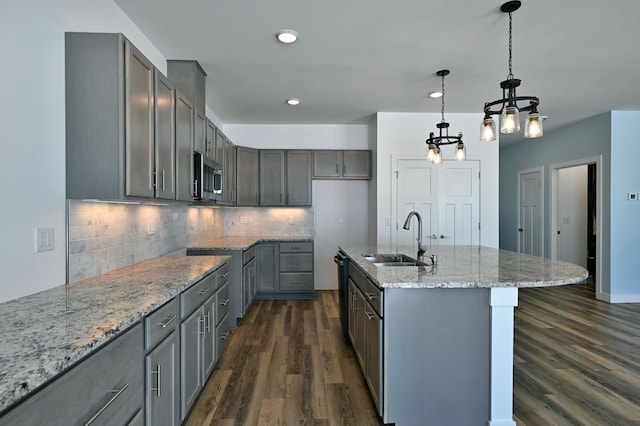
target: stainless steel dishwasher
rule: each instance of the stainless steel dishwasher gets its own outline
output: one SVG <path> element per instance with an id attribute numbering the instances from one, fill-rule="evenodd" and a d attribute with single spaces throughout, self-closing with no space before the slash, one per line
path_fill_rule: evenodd
<path id="1" fill-rule="evenodd" d="M 339 303 L 339 308 L 340 320 L 344 337 L 348 340 L 348 331 L 349 327 L 348 322 L 348 303 L 347 305 L 348 291 L 349 261 L 347 255 L 340 249 L 334 258 L 334 260 L 337 265 L 338 281 Z"/>

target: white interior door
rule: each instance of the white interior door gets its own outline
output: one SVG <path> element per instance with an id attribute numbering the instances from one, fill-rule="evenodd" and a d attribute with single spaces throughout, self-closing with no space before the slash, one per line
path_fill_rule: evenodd
<path id="1" fill-rule="evenodd" d="M 444 161 L 438 166 L 439 184 L 438 198 L 439 202 L 439 243 L 443 245 L 479 245 L 479 234 L 480 227 L 479 210 L 479 161 Z"/>
<path id="2" fill-rule="evenodd" d="M 519 206 L 518 229 L 518 252 L 538 256 L 542 256 L 542 238 L 541 217 L 542 213 L 541 196 L 541 172 L 537 169 L 536 171 L 521 173 L 519 176 Z"/>
<path id="3" fill-rule="evenodd" d="M 423 158 L 418 159 L 398 159 L 396 165 L 397 174 L 395 207 L 396 217 L 396 249 L 411 247 L 417 251 L 417 225 L 415 218 L 412 222 L 410 231 L 404 230 L 402 226 L 408 214 L 414 209 L 421 215 L 423 223 L 422 236 L 423 244 L 430 246 L 441 244 L 452 245 L 478 245 L 480 240 L 479 197 L 479 161 L 445 161 L 435 166 Z"/>
<path id="4" fill-rule="evenodd" d="M 422 236 L 423 244 L 428 244 L 429 236 L 437 232 L 438 217 L 437 196 L 437 175 L 429 162 L 424 159 L 417 160 L 407 159 L 399 159 L 397 163 L 398 171 L 397 177 L 396 228 L 396 237 L 397 247 L 412 247 L 417 253 L 417 246 L 418 228 L 416 219 L 412 219 L 410 230 L 404 230 L 402 226 L 406 218 L 411 211 L 416 211 L 422 216 Z"/>

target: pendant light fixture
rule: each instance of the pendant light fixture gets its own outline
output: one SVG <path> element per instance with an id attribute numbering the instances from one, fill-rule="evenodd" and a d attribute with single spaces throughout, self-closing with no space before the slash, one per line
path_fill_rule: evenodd
<path id="1" fill-rule="evenodd" d="M 532 96 L 516 96 L 516 88 L 521 85 L 521 80 L 514 78 L 512 71 L 512 13 L 520 8 L 521 1 L 516 0 L 506 2 L 501 6 L 500 10 L 505 13 L 509 13 L 509 39 L 508 50 L 509 54 L 508 59 L 509 73 L 506 80 L 500 83 L 503 93 L 502 99 L 497 100 L 485 103 L 484 108 L 485 115 L 481 127 L 481 141 L 492 141 L 496 139 L 495 123 L 491 115 L 500 115 L 500 132 L 506 134 L 517 133 L 520 129 L 519 112 L 524 111 L 529 111 L 525 124 L 524 138 L 535 138 L 543 136 L 542 118 L 537 111 L 537 107 L 539 103 L 539 98 Z M 493 111 L 491 108 L 498 105 L 502 107 Z M 528 104 L 524 104 L 518 105 L 518 102 L 524 102 L 528 100 Z"/>
<path id="2" fill-rule="evenodd" d="M 462 141 L 462 135 L 461 131 L 457 136 L 449 136 L 448 131 L 449 123 L 445 121 L 444 115 L 445 107 L 445 99 L 444 78 L 451 72 L 448 70 L 440 70 L 435 74 L 442 78 L 441 103 L 441 122 L 437 124 L 439 136 L 435 136 L 434 132 L 430 132 L 429 137 L 426 141 L 427 147 L 427 159 L 435 164 L 439 164 L 442 160 L 440 145 L 445 145 L 456 144 L 456 148 L 455 159 L 463 162 L 466 158 L 466 152 L 465 147 Z"/>

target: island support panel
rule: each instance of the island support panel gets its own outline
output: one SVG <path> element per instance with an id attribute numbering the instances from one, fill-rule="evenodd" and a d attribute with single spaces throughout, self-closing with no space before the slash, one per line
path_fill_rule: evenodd
<path id="1" fill-rule="evenodd" d="M 491 350 L 491 320 L 490 289 L 427 289 L 385 288 L 384 349 L 384 363 L 383 422 L 401 425 L 487 425 L 490 420 L 491 382 L 490 360 Z"/>

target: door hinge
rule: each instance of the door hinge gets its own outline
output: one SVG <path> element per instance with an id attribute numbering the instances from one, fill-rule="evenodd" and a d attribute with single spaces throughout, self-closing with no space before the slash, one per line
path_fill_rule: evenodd
<path id="1" fill-rule="evenodd" d="M 478 224 L 478 230 L 482 229 L 481 228 L 480 225 L 480 221 Z"/>

